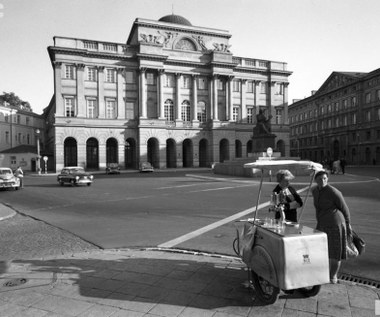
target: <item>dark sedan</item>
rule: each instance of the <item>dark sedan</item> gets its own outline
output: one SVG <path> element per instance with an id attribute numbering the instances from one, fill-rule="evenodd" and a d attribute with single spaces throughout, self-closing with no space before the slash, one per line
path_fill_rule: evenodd
<path id="1" fill-rule="evenodd" d="M 57 179 L 58 183 L 62 186 L 66 183 L 70 184 L 73 186 L 83 184 L 87 184 L 85 185 L 90 186 L 92 184 L 94 177 L 89 173 L 85 172 L 85 170 L 81 167 L 75 166 L 72 166 L 68 167 L 64 167 L 61 172 L 57 177 Z"/>

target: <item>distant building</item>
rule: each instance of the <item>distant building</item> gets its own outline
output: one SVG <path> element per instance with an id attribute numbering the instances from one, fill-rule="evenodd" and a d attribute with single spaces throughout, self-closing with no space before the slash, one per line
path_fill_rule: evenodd
<path id="1" fill-rule="evenodd" d="M 340 72 L 333 72 L 324 83 L 312 96 L 289 105 L 291 155 L 298 156 L 302 158 L 318 161 L 329 160 L 334 160 L 344 157 L 349 164 L 380 164 L 380 68 L 368 73 Z"/>
<path id="2" fill-rule="evenodd" d="M 264 109 L 266 115 L 272 115 L 272 132 L 277 135 L 276 146 L 283 155 L 289 155 L 288 124 L 288 76 L 292 73 L 287 70 L 286 63 L 233 56 L 230 50 L 229 40 L 231 36 L 228 31 L 194 26 L 186 19 L 177 15 L 168 15 L 156 21 L 138 18 L 134 22 L 126 44 L 75 38 L 54 37 L 54 46 L 47 47 L 54 71 L 54 95 L 49 106 L 44 111 L 46 121 L 47 147 L 54 153 L 56 170 L 66 165 L 80 165 L 90 169 L 104 169 L 108 163 L 118 163 L 123 168 L 138 168 L 139 162 L 150 161 L 155 168 L 206 167 L 213 163 L 246 156 L 253 151 L 251 137 L 259 109 Z"/>
<path id="3" fill-rule="evenodd" d="M 0 103 L 0 166 L 15 168 L 19 165 L 25 170 L 34 171 L 36 170 L 37 155 L 37 141 L 36 130 L 39 129 L 40 133 L 40 140 L 41 150 L 43 149 L 44 139 L 44 122 L 43 117 L 30 111 L 21 109 L 17 107 L 11 106 L 5 102 Z"/>

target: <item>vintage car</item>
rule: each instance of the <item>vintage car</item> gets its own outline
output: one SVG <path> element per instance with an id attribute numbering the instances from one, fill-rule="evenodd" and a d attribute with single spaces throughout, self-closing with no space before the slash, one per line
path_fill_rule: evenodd
<path id="1" fill-rule="evenodd" d="M 120 168 L 118 164 L 119 163 L 109 163 L 107 167 L 106 168 L 106 174 L 120 174 Z"/>
<path id="2" fill-rule="evenodd" d="M 90 186 L 92 184 L 94 177 L 89 173 L 85 172 L 84 168 L 79 166 L 72 166 L 68 167 L 64 167 L 61 172 L 57 177 L 57 179 L 58 183 L 62 186 L 66 183 L 70 184 L 73 186 L 83 184 L 87 184 L 85 185 Z"/>
<path id="3" fill-rule="evenodd" d="M 144 162 L 140 163 L 139 167 L 139 171 L 142 172 L 153 172 L 154 170 L 154 169 L 151 163 L 149 162 Z"/>
<path id="4" fill-rule="evenodd" d="M 3 167 L 0 167 L 0 189 L 4 189 L 13 188 L 17 191 L 20 187 L 20 179 L 13 174 L 12 169 Z"/>

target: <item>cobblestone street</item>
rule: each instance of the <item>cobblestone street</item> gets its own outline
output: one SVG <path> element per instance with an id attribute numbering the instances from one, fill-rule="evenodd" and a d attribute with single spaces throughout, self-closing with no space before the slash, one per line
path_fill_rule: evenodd
<path id="1" fill-rule="evenodd" d="M 0 221 L 0 261 L 5 261 L 19 259 L 41 258 L 61 255 L 79 252 L 93 251 L 98 249 L 96 246 L 81 239 L 63 230 L 58 229 L 43 222 L 17 213 L 16 216 Z"/>

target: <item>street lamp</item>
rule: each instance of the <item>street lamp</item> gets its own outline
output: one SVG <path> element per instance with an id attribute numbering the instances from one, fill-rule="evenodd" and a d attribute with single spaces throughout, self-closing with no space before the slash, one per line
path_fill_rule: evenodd
<path id="1" fill-rule="evenodd" d="M 37 142 L 37 161 L 36 166 L 38 174 L 41 174 L 40 161 L 40 131 L 41 130 L 37 129 L 35 131 Z"/>

